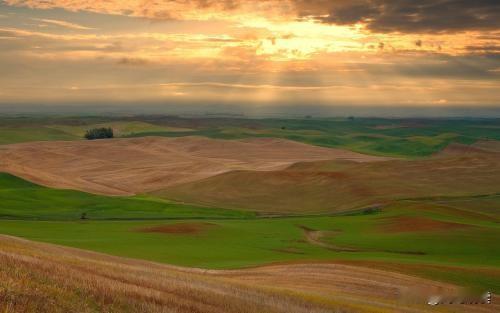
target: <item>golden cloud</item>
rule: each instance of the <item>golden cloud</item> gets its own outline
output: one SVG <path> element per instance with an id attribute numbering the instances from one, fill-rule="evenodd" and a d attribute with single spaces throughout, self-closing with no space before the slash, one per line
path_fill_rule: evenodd
<path id="1" fill-rule="evenodd" d="M 71 29 L 80 30 L 94 30 L 95 28 L 88 27 L 74 23 L 69 22 L 60 20 L 50 19 L 46 19 L 34 18 L 33 20 L 58 26 Z"/>
<path id="2" fill-rule="evenodd" d="M 433 18 L 435 30 L 416 26 L 414 31 L 408 31 L 406 22 L 396 23 L 402 2 L 397 0 L 389 7 L 384 0 L 259 0 L 180 0 L 172 1 L 4 0 L 4 4 L 38 9 L 62 8 L 73 12 L 31 10 L 15 27 L 10 23 L 0 24 L 0 85 L 5 86 L 3 99 L 30 97 L 49 100 L 57 94 L 58 99 L 90 100 L 109 99 L 161 100 L 173 97 L 194 100 L 211 99 L 229 101 L 328 101 L 348 103 L 381 103 L 396 102 L 429 103 L 444 105 L 477 101 L 485 103 L 497 99 L 498 61 L 499 31 L 486 26 L 454 28 L 452 32 L 434 20 L 436 16 L 414 4 L 408 4 L 409 10 L 420 12 L 415 16 Z M 462 1 L 466 11 L 484 12 L 486 6 L 475 7 Z M 78 16 L 80 11 L 124 16 L 101 16 L 93 22 L 91 13 Z M 33 20 L 55 26 L 42 28 L 26 23 Z M 116 18 L 128 22 L 115 25 Z"/>

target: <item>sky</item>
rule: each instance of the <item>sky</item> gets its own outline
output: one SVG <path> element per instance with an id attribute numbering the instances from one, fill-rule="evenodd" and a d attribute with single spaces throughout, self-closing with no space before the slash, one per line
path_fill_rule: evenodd
<path id="1" fill-rule="evenodd" d="M 155 104 L 203 105 L 216 104 L 254 106 L 279 105 L 413 107 L 481 107 L 500 108 L 500 1 L 496 0 L 240 0 L 105 0 L 0 0 L 0 105 L 67 104 Z"/>

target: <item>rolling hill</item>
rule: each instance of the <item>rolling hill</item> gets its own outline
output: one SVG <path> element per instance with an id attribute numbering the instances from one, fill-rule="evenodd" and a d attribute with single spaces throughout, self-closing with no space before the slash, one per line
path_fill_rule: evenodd
<path id="1" fill-rule="evenodd" d="M 500 164 L 498 160 L 500 156 L 498 152 L 462 145 L 452 145 L 433 157 L 417 160 L 389 160 L 374 163 L 368 162 L 362 163 L 343 160 L 334 160 L 296 163 L 283 170 L 261 172 L 253 171 L 233 171 L 197 181 L 168 187 L 153 194 L 185 202 L 228 208 L 236 208 L 267 213 L 326 213 L 346 211 L 389 202 L 397 199 L 444 196 L 461 196 L 481 194 L 494 194 L 500 192 Z"/>
<path id="2" fill-rule="evenodd" d="M 184 313 L 237 312 L 242 313 L 265 312 L 322 312 L 448 312 L 448 306 L 430 307 L 424 303 L 431 294 L 458 294 L 459 287 L 391 272 L 346 265 L 324 263 L 277 265 L 242 270 L 212 271 L 177 267 L 155 263 L 109 256 L 102 254 L 48 244 L 38 243 L 0 235 L 0 277 L 0 310 L 4 312 L 67 312 L 71 311 L 86 312 L 173 312 Z M 498 304 L 488 305 L 454 305 L 454 312 L 496 312 L 499 308 Z"/>
<path id="3" fill-rule="evenodd" d="M 82 219 L 89 220 L 129 220 L 136 219 L 140 220 L 186 218 L 204 218 L 208 217 L 221 218 L 237 218 L 252 217 L 253 213 L 230 210 L 203 207 L 177 203 L 146 196 L 120 196 L 110 197 L 71 190 L 54 189 L 34 184 L 6 173 L 0 173 L 0 219 L 33 220 L 78 220 Z"/>
<path id="4" fill-rule="evenodd" d="M 367 154 L 407 158 L 422 157 L 432 155 L 452 143 L 472 144 L 484 140 L 500 140 L 499 119 L 428 119 L 338 118 L 314 118 L 280 119 L 276 118 L 254 119 L 250 118 L 192 117 L 165 116 L 159 115 L 125 116 L 30 116 L 0 116 L 0 145 L 23 142 L 58 140 L 81 140 L 85 130 L 95 127 L 112 127 L 119 137 L 142 137 L 151 136 L 174 137 L 199 136 L 217 139 L 280 138 L 324 147 L 339 148 Z"/>
<path id="5" fill-rule="evenodd" d="M 364 155 L 346 150 L 324 148 L 281 139 L 271 139 L 219 140 L 200 137 L 166 138 L 156 137 L 88 141 L 48 142 L 37 142 L 0 146 L 0 171 L 7 172 L 43 185 L 59 188 L 80 190 L 99 194 L 116 195 L 129 195 L 157 190 L 169 186 L 197 180 L 233 170 L 247 170 L 266 171 L 286 168 L 291 164 L 302 161 L 337 159 L 353 160 L 361 162 L 384 160 L 388 158 Z"/>

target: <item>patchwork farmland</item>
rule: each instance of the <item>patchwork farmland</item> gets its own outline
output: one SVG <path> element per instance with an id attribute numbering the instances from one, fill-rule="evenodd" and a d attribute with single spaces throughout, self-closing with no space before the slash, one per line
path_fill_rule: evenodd
<path id="1" fill-rule="evenodd" d="M 428 307 L 427 300 L 432 294 L 493 293 L 493 304 L 452 306 L 455 312 L 496 312 L 499 308 L 495 301 L 500 289 L 500 251 L 498 247 L 500 200 L 500 152 L 494 126 L 483 128 L 474 120 L 423 120 L 415 127 L 407 120 L 368 119 L 359 121 L 343 120 L 268 120 L 149 118 L 96 120 L 82 117 L 77 128 L 74 119 L 61 118 L 39 123 L 37 128 L 57 130 L 59 136 L 26 136 L 25 121 L 5 120 L 4 144 L 0 146 L 0 280 L 0 311 L 54 312 L 79 311 L 272 312 L 448 312 L 449 306 Z M 93 141 L 80 141 L 81 130 L 96 126 L 120 127 L 119 138 Z M 312 138 L 328 137 L 331 143 L 346 136 L 337 132 L 365 132 L 342 144 L 324 144 Z M 380 151 L 368 138 L 394 143 L 393 151 Z"/>

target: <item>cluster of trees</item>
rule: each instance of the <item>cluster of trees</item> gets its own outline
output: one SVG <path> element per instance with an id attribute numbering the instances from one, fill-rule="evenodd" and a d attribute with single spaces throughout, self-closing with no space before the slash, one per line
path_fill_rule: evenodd
<path id="1" fill-rule="evenodd" d="M 100 139 L 112 138 L 114 137 L 112 128 L 93 128 L 95 129 L 91 129 L 87 130 L 84 137 L 89 140 Z"/>

